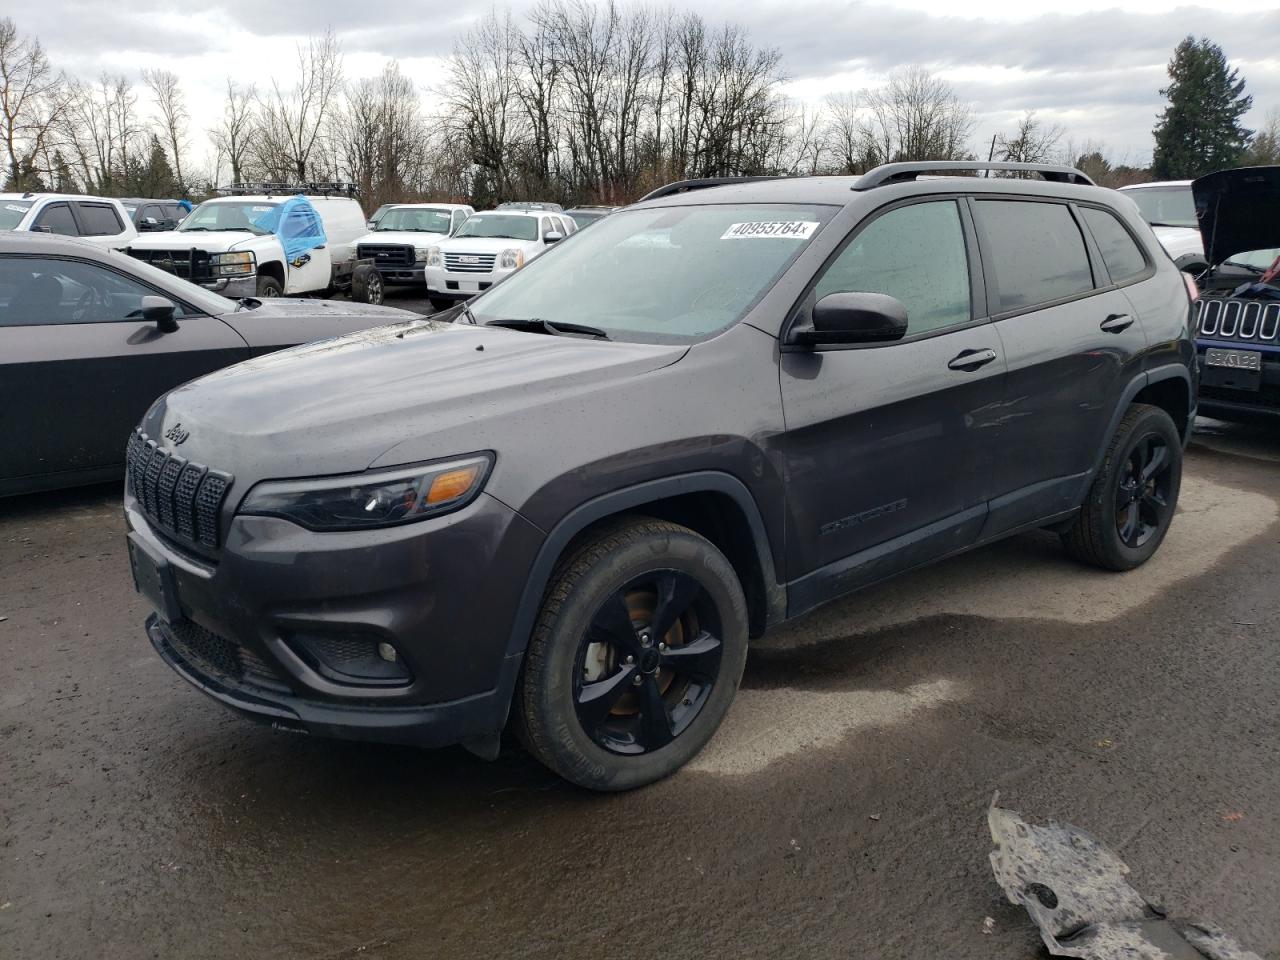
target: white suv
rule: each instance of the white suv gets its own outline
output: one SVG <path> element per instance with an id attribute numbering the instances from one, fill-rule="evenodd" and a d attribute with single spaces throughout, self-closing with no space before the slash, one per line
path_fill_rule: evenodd
<path id="1" fill-rule="evenodd" d="M 1198 265 L 1204 258 L 1203 241 L 1198 224 L 1190 180 L 1142 183 L 1120 188 L 1120 192 L 1136 203 L 1142 216 L 1148 223 L 1165 250 L 1180 268 Z"/>
<path id="2" fill-rule="evenodd" d="M 372 261 L 385 283 L 424 283 L 425 262 L 430 248 L 453 235 L 475 211 L 469 205 L 438 203 L 394 204 L 378 219 L 371 232 L 357 240 L 357 257 Z"/>
<path id="3" fill-rule="evenodd" d="M 528 211 L 507 209 L 481 212 L 466 220 L 453 237 L 428 250 L 425 273 L 429 301 L 436 310 L 446 309 L 456 301 L 467 299 L 485 290 L 542 253 L 550 245 L 562 239 L 573 231 L 565 224 L 561 214 L 549 211 Z"/>
<path id="4" fill-rule="evenodd" d="M 276 194 L 222 196 L 208 200 L 196 207 L 176 230 L 146 234 L 127 246 L 130 254 L 232 299 L 289 295 L 320 294 L 348 285 L 353 271 L 356 241 L 368 232 L 365 216 L 357 201 L 346 196 L 304 195 L 320 217 L 326 238 L 325 245 L 304 256 L 288 260 L 278 236 L 261 226 L 273 209 L 298 194 L 283 192 Z"/>
<path id="5" fill-rule="evenodd" d="M 138 234 L 129 214 L 119 200 L 99 197 L 44 193 L 0 193 L 0 229 L 22 231 L 42 232 L 80 238 L 89 242 L 114 249 L 123 249 L 136 239 Z"/>

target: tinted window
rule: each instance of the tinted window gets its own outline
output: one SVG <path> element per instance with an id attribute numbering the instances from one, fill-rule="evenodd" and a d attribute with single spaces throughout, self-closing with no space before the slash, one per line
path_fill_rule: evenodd
<path id="1" fill-rule="evenodd" d="M 155 296 L 158 292 L 131 279 L 91 263 L 37 258 L 0 257 L 0 326 L 15 326 L 122 321 L 141 318 L 141 301 L 144 296 Z M 182 315 L 181 306 L 176 304 L 178 317 Z"/>
<path id="2" fill-rule="evenodd" d="M 815 291 L 815 299 L 837 292 L 874 292 L 894 296 L 908 308 L 908 336 L 971 320 L 969 269 L 963 230 L 957 204 L 950 200 L 914 204 L 884 213 L 859 232 L 820 278 Z"/>
<path id="3" fill-rule="evenodd" d="M 1084 240 L 1068 207 L 1064 204 L 1020 201 L 984 201 L 977 204 L 989 246 L 999 292 L 1000 308 L 1007 311 L 1068 297 L 1090 291 L 1094 285 Z"/>
<path id="4" fill-rule="evenodd" d="M 61 235 L 78 236 L 78 229 L 68 203 L 56 203 L 48 206 L 41 212 L 33 225 L 34 229 Z"/>
<path id="5" fill-rule="evenodd" d="M 1141 273 L 1146 269 L 1146 260 L 1136 242 L 1117 217 L 1108 211 L 1094 208 L 1079 208 L 1083 219 L 1094 238 L 1112 280 L 1117 283 Z"/>
<path id="6" fill-rule="evenodd" d="M 119 234 L 124 228 L 116 212 L 112 206 L 105 204 L 81 203 L 77 204 L 85 236 L 107 236 Z"/>

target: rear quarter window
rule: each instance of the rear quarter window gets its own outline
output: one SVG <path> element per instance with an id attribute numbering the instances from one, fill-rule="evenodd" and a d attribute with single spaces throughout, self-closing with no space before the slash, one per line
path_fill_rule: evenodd
<path id="1" fill-rule="evenodd" d="M 976 203 L 989 257 L 993 267 L 998 291 L 1000 312 L 1016 310 L 1087 293 L 1095 286 L 1083 236 L 1068 206 L 1064 203 L 1015 200 L 984 200 Z"/>
<path id="2" fill-rule="evenodd" d="M 1112 213 L 1103 209 L 1082 207 L 1080 213 L 1097 246 L 1112 281 L 1119 283 L 1141 274 L 1147 269 L 1147 260 L 1137 243 L 1119 219 Z"/>

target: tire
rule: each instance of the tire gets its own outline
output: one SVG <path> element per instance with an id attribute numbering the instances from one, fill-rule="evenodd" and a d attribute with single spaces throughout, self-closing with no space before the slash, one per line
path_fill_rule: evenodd
<path id="1" fill-rule="evenodd" d="M 530 754 L 568 781 L 596 791 L 622 791 L 646 785 L 670 775 L 698 753 L 718 728 L 737 690 L 747 657 L 748 615 L 743 590 L 729 561 L 713 544 L 687 528 L 657 519 L 629 518 L 600 531 L 562 560 L 552 577 L 529 644 L 513 708 L 516 732 Z M 669 620 L 676 619 L 662 637 L 647 636 L 658 618 Z"/>
<path id="2" fill-rule="evenodd" d="M 434 297 L 428 296 L 428 302 L 435 312 L 442 312 L 452 308 L 459 302 L 449 298 Z"/>
<path id="3" fill-rule="evenodd" d="M 259 298 L 274 298 L 283 296 L 283 290 L 279 280 L 269 275 L 261 275 L 257 278 L 256 287 L 256 296 Z"/>
<path id="4" fill-rule="evenodd" d="M 353 271 L 351 283 L 351 300 L 380 306 L 385 300 L 385 288 L 383 278 L 374 266 L 367 265 L 360 265 Z"/>
<path id="5" fill-rule="evenodd" d="M 1070 555 L 1087 564 L 1113 571 L 1130 570 L 1146 562 L 1159 548 L 1175 514 L 1180 485 L 1183 456 L 1182 440 L 1172 419 L 1163 409 L 1143 404 L 1133 404 L 1125 414 L 1110 441 L 1101 468 L 1077 517 L 1061 538 Z"/>

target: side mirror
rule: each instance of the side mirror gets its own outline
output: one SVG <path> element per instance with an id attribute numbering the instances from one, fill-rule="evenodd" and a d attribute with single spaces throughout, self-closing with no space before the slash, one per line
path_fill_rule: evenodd
<path id="1" fill-rule="evenodd" d="M 175 317 L 176 307 L 174 303 L 165 297 L 153 296 L 143 296 L 141 303 L 141 312 L 144 320 L 155 323 L 158 330 L 162 333 L 172 333 L 178 330 L 179 326 Z"/>
<path id="2" fill-rule="evenodd" d="M 543 241 L 547 244 L 553 244 L 565 238 L 563 233 L 553 231 L 546 234 Z"/>
<path id="3" fill-rule="evenodd" d="M 814 305 L 812 317 L 812 328 L 795 331 L 795 342 L 811 345 L 884 342 L 901 339 L 906 333 L 908 324 L 906 307 L 900 300 L 883 294 L 864 292 L 843 292 L 826 295 Z"/>
<path id="4" fill-rule="evenodd" d="M 367 228 L 372 231 L 376 229 L 377 226 L 377 222 L 373 220 L 366 221 Z"/>

